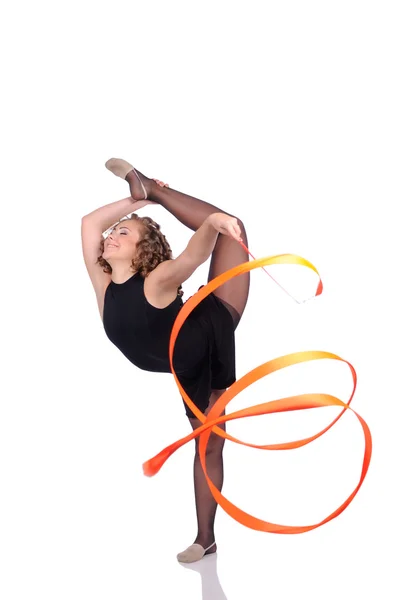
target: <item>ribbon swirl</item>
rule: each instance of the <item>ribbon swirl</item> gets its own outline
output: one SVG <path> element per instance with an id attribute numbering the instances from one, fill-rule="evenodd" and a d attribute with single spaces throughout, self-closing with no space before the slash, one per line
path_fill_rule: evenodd
<path id="1" fill-rule="evenodd" d="M 349 362 L 332 353 L 321 351 L 305 351 L 285 355 L 262 364 L 251 371 L 232 384 L 217 400 L 207 416 L 198 409 L 185 392 L 180 383 L 173 367 L 173 353 L 178 334 L 187 317 L 202 300 L 222 284 L 234 277 L 251 270 L 273 264 L 296 264 L 308 267 L 319 275 L 319 282 L 315 296 L 322 293 L 323 288 L 320 276 L 316 268 L 307 260 L 299 256 L 291 254 L 283 254 L 263 258 L 243 263 L 216 277 L 185 302 L 176 319 L 170 336 L 169 357 L 172 372 L 181 395 L 186 403 L 201 422 L 201 426 L 188 435 L 165 448 L 158 454 L 143 464 L 144 475 L 151 476 L 156 474 L 171 455 L 184 444 L 199 436 L 199 454 L 202 467 L 211 492 L 217 503 L 235 520 L 247 527 L 260 531 L 283 534 L 294 534 L 306 532 L 321 526 L 341 514 L 353 500 L 362 485 L 370 464 L 372 449 L 372 440 L 370 430 L 363 418 L 350 407 L 356 389 L 357 381 L 356 371 Z M 318 438 L 331 428 L 349 408 L 356 415 L 362 427 L 365 440 L 364 457 L 359 481 L 351 494 L 335 511 L 318 523 L 312 525 L 292 526 L 271 523 L 252 516 L 236 506 L 221 494 L 209 477 L 206 468 L 206 450 L 211 432 L 236 443 L 250 447 L 267 450 L 282 450 L 299 448 Z M 341 361 L 348 365 L 353 379 L 353 390 L 347 403 L 329 394 L 305 394 L 283 398 L 256 405 L 222 416 L 221 414 L 230 401 L 239 393 L 255 382 L 271 373 L 292 365 L 326 358 Z M 217 425 L 232 420 L 254 416 L 321 407 L 338 406 L 343 409 L 335 419 L 319 433 L 304 439 L 279 444 L 259 445 L 244 442 L 230 435 Z M 249 254 L 249 250 L 240 242 Z"/>

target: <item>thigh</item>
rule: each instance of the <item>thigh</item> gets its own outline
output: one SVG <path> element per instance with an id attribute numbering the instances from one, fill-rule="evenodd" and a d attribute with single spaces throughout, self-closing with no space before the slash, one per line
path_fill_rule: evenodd
<path id="1" fill-rule="evenodd" d="M 248 261 L 248 254 L 240 244 L 235 240 L 226 235 L 220 234 L 212 254 L 208 278 L 208 282 L 223 273 L 238 265 Z M 250 280 L 250 273 L 248 272 L 232 278 L 213 292 L 223 303 L 232 315 L 235 327 L 236 327 L 244 311 L 248 299 Z M 246 233 L 243 224 L 238 220 L 241 230 L 244 244 L 247 245 Z"/>

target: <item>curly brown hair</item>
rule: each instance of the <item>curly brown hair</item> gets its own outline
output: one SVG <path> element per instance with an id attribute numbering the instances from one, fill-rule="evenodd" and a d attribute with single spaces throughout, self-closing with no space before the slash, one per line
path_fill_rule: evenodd
<path id="1" fill-rule="evenodd" d="M 141 237 L 136 246 L 136 255 L 132 260 L 132 268 L 144 278 L 163 261 L 172 259 L 172 250 L 165 236 L 160 230 L 160 225 L 149 217 L 140 217 L 133 213 L 129 218 L 120 220 L 118 224 L 125 220 L 134 220 L 140 223 L 142 233 Z M 102 257 L 105 240 L 103 236 L 100 242 L 100 255 L 97 261 L 106 273 L 112 273 L 112 266 Z M 184 293 L 181 284 L 178 289 L 178 295 L 182 297 Z"/>

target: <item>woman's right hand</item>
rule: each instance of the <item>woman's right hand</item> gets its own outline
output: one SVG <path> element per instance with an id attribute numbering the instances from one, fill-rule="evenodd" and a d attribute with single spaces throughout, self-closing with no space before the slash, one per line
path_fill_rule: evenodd
<path id="1" fill-rule="evenodd" d="M 225 213 L 216 212 L 209 215 L 208 220 L 217 231 L 225 235 L 228 235 L 237 241 L 242 242 L 241 234 L 241 230 L 238 224 L 237 218 L 236 218 Z"/>
<path id="2" fill-rule="evenodd" d="M 169 184 L 163 182 L 157 179 L 153 178 L 153 179 L 157 184 L 158 185 L 161 187 L 169 187 Z"/>

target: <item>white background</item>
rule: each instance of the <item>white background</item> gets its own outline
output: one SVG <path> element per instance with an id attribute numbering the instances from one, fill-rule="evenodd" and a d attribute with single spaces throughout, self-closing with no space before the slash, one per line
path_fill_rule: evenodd
<path id="1" fill-rule="evenodd" d="M 163 2 L 117 2 L 14 2 L 2 11 L 1 209 L 2 213 L 2 391 L 0 421 L 0 597 L 5 600 L 32 598 L 220 600 L 359 597 L 364 594 L 397 599 L 397 425 L 397 274 L 398 54 L 396 3 L 384 1 Z M 172 375 L 140 372 L 106 338 L 81 252 L 80 221 L 83 214 L 128 195 L 127 184 L 104 169 L 105 160 L 113 156 L 126 158 L 145 174 L 167 181 L 171 186 L 211 202 L 240 217 L 246 224 L 250 249 L 256 258 L 290 252 L 311 260 L 322 276 L 325 293 L 303 305 L 296 304 L 259 269 L 252 271 L 250 299 L 236 334 L 238 378 L 267 360 L 300 350 L 325 350 L 353 363 L 360 381 L 352 405 L 370 425 L 374 445 L 371 466 L 363 486 L 348 510 L 325 526 L 302 535 L 273 535 L 246 529 L 219 509 L 216 526 L 219 557 L 197 564 L 201 577 L 179 565 L 174 555 L 193 542 L 196 534 L 192 474 L 193 442 L 178 451 L 152 480 L 143 476 L 141 463 L 191 430 Z M 258 451 L 226 442 L 224 496 L 261 519 L 292 525 L 317 523 L 340 505 L 359 480 L 364 444 L 361 427 L 351 412 L 323 437 L 301 450 L 282 452 Z M 284 370 L 257 383 L 232 402 L 227 411 L 292 394 L 318 392 L 334 394 L 346 402 L 351 392 L 350 370 L 344 363 L 320 361 Z M 338 413 L 330 408 L 228 423 L 231 434 L 256 443 L 293 440 L 317 431 Z M 177 256 L 193 234 L 159 206 L 141 210 L 159 222 Z M 304 268 L 276 267 L 272 274 L 293 291 L 299 276 L 310 297 L 318 281 Z M 186 299 L 207 279 L 207 263 L 184 286 Z"/>

